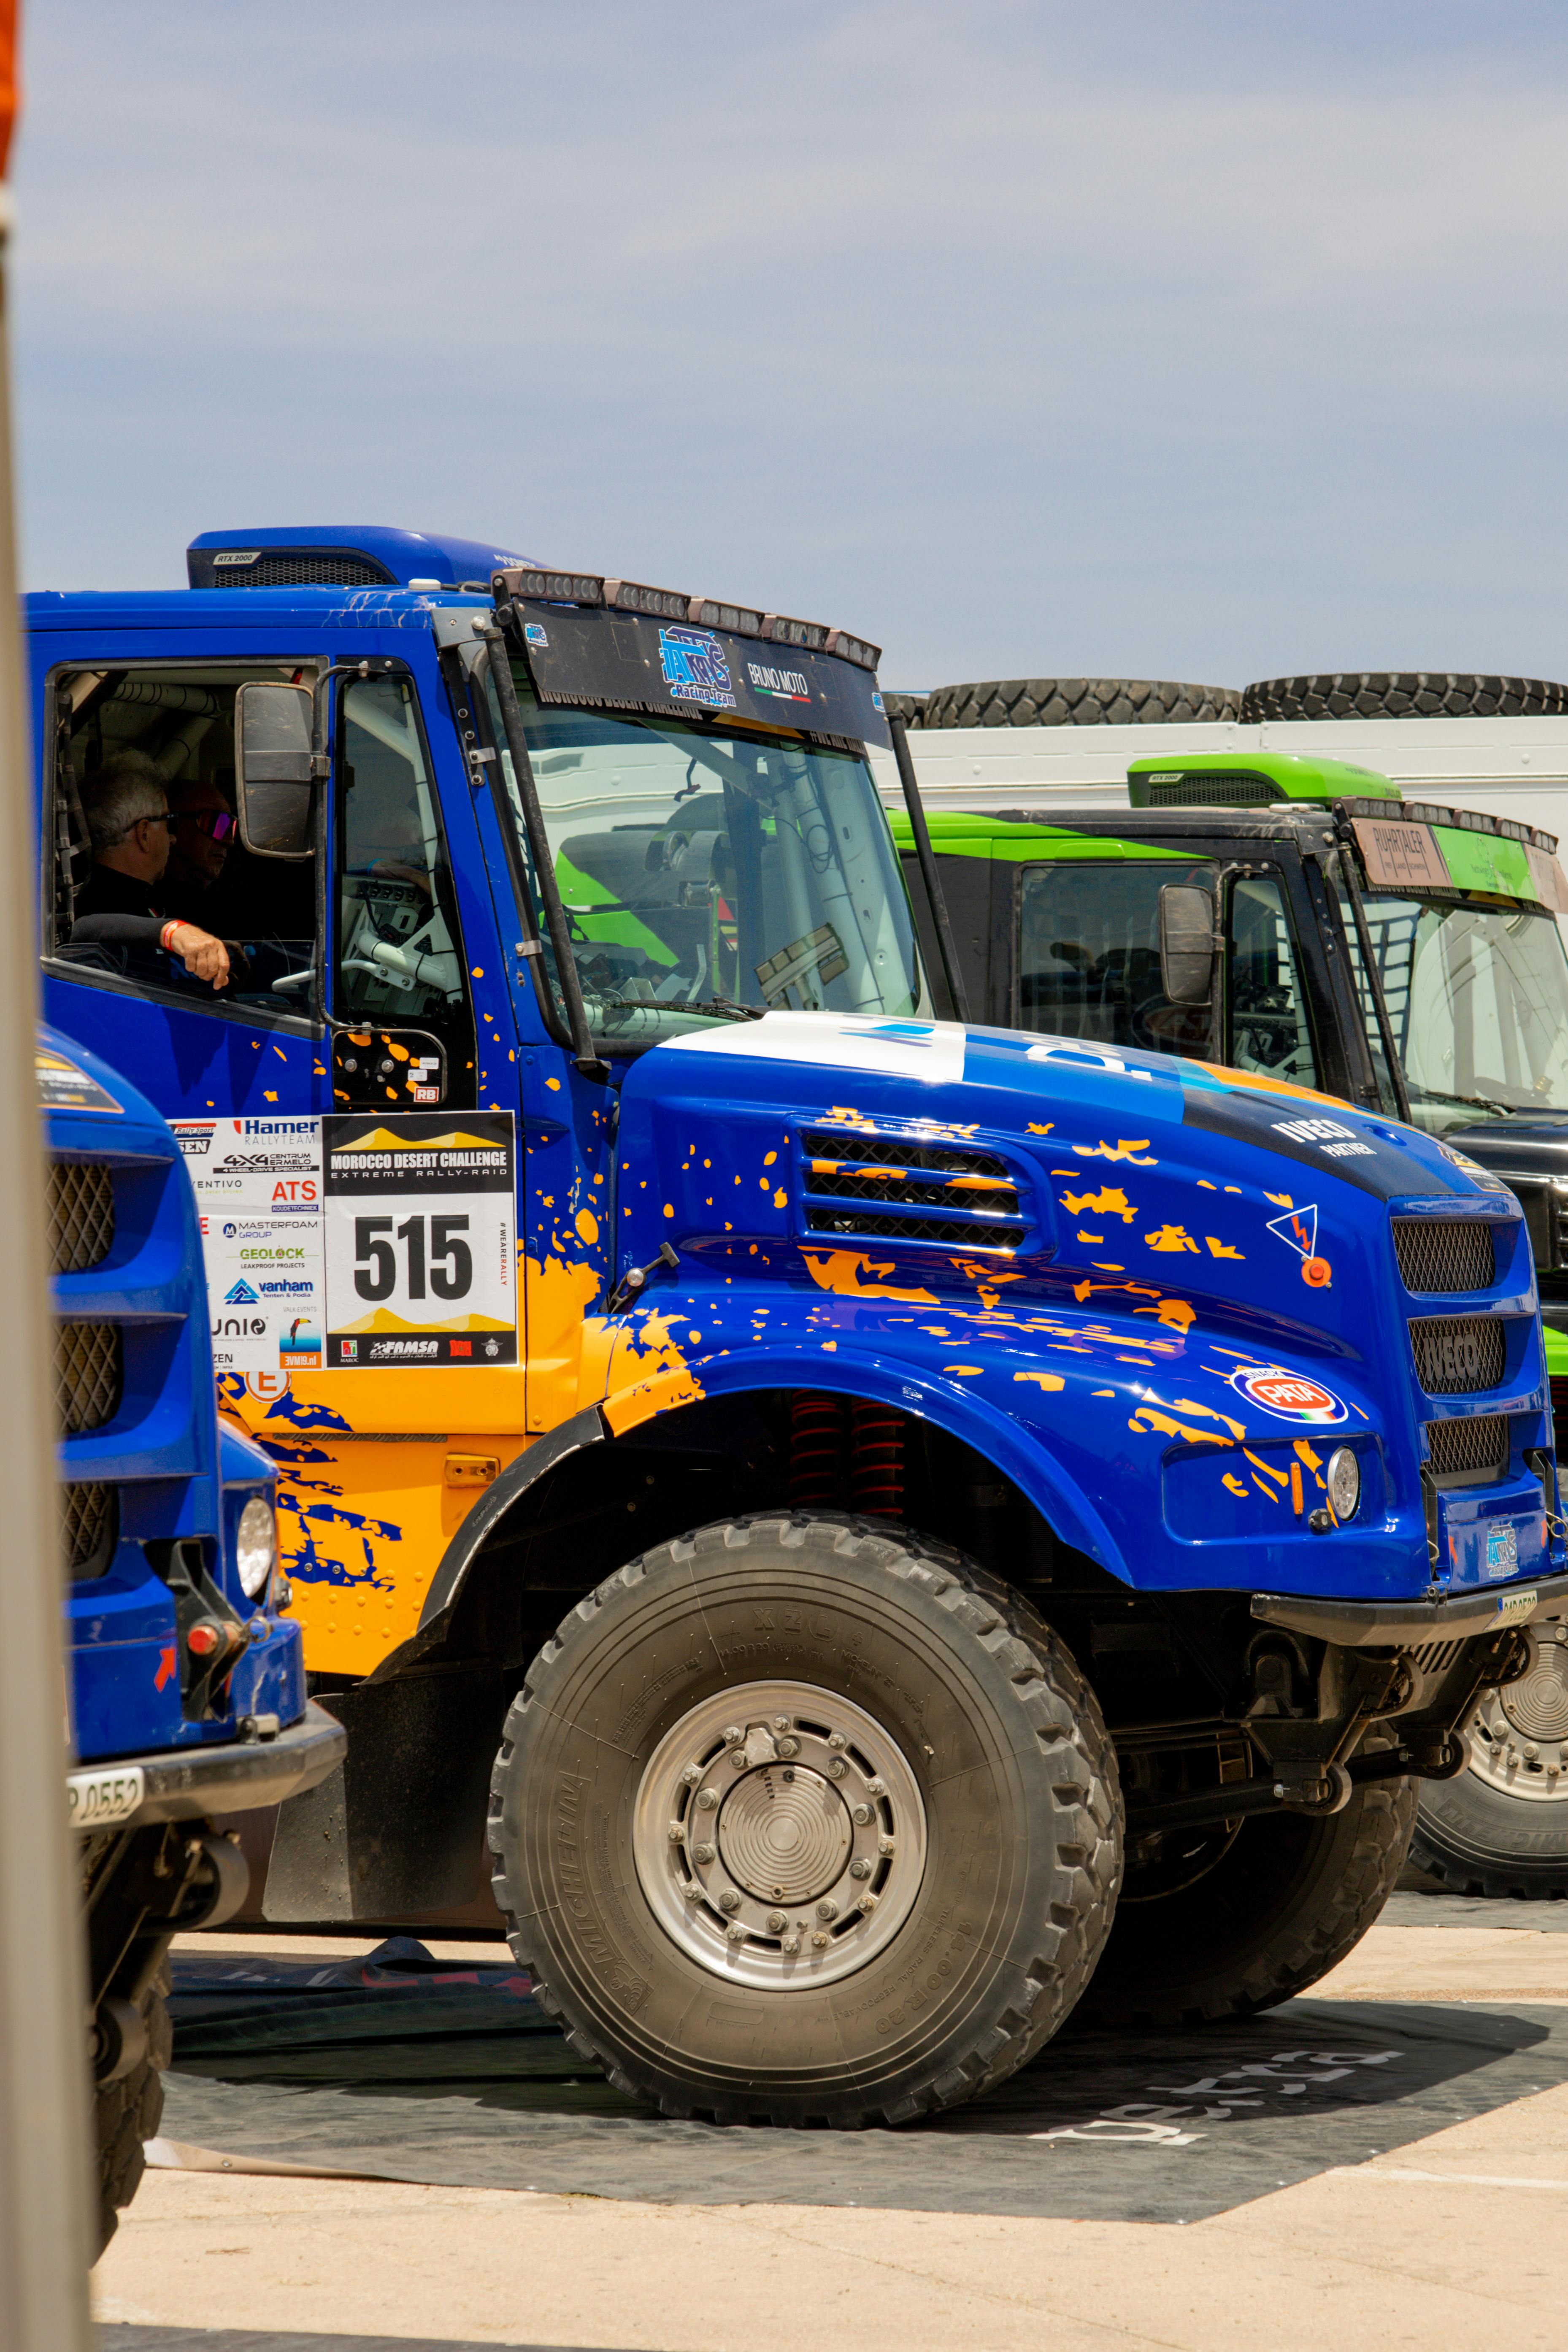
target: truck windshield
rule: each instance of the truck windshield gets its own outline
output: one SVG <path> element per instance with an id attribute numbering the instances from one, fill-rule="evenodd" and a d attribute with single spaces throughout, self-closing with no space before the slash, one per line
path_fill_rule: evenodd
<path id="1" fill-rule="evenodd" d="M 754 1009 L 821 1009 L 885 1016 L 913 1013 L 922 1001 L 922 976 L 900 869 L 865 760 L 792 738 L 537 703 L 525 672 L 513 666 L 526 739 L 591 1027 L 605 1045 L 647 1043 Z M 500 753 L 521 837 L 525 828 L 510 758 Z M 489 692 L 496 741 L 505 744 L 492 684 Z"/>
<path id="2" fill-rule="evenodd" d="M 1554 916 L 1474 902 L 1442 902 L 1414 897 L 1369 894 L 1363 904 L 1415 1124 L 1431 1131 L 1541 1112 L 1568 1113 L 1568 956 Z M 1379 1035 L 1352 928 L 1348 926 L 1370 1042 Z"/>

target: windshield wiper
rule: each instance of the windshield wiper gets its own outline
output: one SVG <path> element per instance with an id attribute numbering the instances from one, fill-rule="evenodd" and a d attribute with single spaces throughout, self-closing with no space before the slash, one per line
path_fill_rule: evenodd
<path id="1" fill-rule="evenodd" d="M 1425 1103 L 1444 1102 L 1479 1109 L 1502 1116 L 1520 1116 L 1520 1107 L 1485 1097 L 1471 1097 L 1424 1087 L 1418 1084 L 1414 1097 Z"/>
<path id="2" fill-rule="evenodd" d="M 687 1012 L 716 1012 L 737 1019 L 758 1020 L 765 1018 L 765 1009 L 750 1006 L 721 996 L 715 997 L 693 1003 L 679 1003 L 670 1008 Z"/>

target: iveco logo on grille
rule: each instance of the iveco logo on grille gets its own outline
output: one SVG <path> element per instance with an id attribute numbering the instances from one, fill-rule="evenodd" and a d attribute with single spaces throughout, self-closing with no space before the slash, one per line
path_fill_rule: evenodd
<path id="1" fill-rule="evenodd" d="M 1477 1317 L 1415 1318 L 1410 1326 L 1417 1375 L 1428 1393 L 1471 1393 L 1498 1386 L 1505 1377 L 1506 1342 L 1503 1323 L 1494 1318 Z"/>
<path id="2" fill-rule="evenodd" d="M 1479 1387 L 1484 1384 L 1483 1349 L 1476 1332 L 1472 1329 L 1448 1329 L 1436 1335 L 1430 1350 L 1429 1362 L 1441 1374 L 1444 1387 L 1458 1390 Z"/>

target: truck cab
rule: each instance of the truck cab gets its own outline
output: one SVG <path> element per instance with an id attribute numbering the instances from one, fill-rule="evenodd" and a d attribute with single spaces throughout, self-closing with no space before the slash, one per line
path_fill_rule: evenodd
<path id="1" fill-rule="evenodd" d="M 47 1157 L 68 1664 L 68 1810 L 78 1841 L 88 1931 L 102 2243 L 134 2191 L 163 2102 L 157 2070 L 169 2058 L 163 1964 L 173 1935 L 231 1916 L 247 1895 L 246 1864 L 214 1819 L 271 1807 L 321 1781 L 342 1758 L 342 1727 L 307 1700 L 300 1628 L 287 1614 L 288 1581 L 277 1550 L 273 1465 L 262 1450 L 217 1419 L 196 1213 L 178 1144 L 153 1107 L 99 1056 L 55 1030 L 40 1029 L 36 1064 Z"/>
<path id="2" fill-rule="evenodd" d="M 1560 922 L 1568 897 L 1554 836 L 1517 820 L 1410 795 L 1373 769 L 1328 756 L 1254 749 L 1161 749 L 1130 762 L 1124 809 L 1054 792 L 1019 794 L 1017 806 L 933 812 L 929 822 L 973 1004 L 989 1019 L 1111 1045 L 1152 1046 L 1311 1088 L 1415 1124 L 1493 1171 L 1521 1205 L 1534 1259 L 1555 1411 L 1568 1410 L 1568 960 Z M 1568 1887 L 1568 1629 L 1550 1622 L 1535 1636 L 1531 1674 L 1479 1706 L 1467 1776 L 1425 1794 L 1416 1838 L 1421 1861 L 1464 1889 L 1547 1894 Z M 906 819 L 891 822 L 911 875 L 916 862 Z M 1483 1381 L 1483 1368 L 1455 1362 L 1456 1388 Z"/>
<path id="3" fill-rule="evenodd" d="M 1374 1917 L 1405 1853 L 1418 1780 L 1458 1771 L 1476 1691 L 1506 1683 L 1567 1574 L 1529 1242 L 1507 1189 L 1443 1139 L 1266 1070 L 940 1016 L 867 754 L 888 740 L 872 644 L 849 631 L 722 598 L 521 561 L 432 587 L 434 539 L 347 527 L 322 536 L 205 535 L 184 593 L 33 599 L 45 984 L 53 1019 L 125 1058 L 181 1139 L 203 1216 L 215 1361 L 224 1412 L 269 1454 L 312 1691 L 351 1733 L 345 1772 L 281 1809 L 265 1870 L 264 1914 L 273 1921 L 405 1920 L 488 1902 L 584 2056 L 672 2114 L 858 2126 L 946 2106 L 1023 2063 L 1082 1996 L 1105 2015 L 1237 2014 L 1310 1984 Z M 146 887 L 152 940 L 83 932 L 74 910 L 138 793 L 183 849 Z M 226 983 L 195 977 L 164 917 L 225 943 Z M 1454 1347 L 1495 1360 L 1485 1398 L 1452 1394 Z"/>

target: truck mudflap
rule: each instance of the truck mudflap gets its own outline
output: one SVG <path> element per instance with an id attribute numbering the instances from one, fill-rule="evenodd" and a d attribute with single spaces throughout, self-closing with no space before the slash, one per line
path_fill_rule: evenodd
<path id="1" fill-rule="evenodd" d="M 210 1747 L 124 1758 L 76 1769 L 66 1778 L 70 1826 L 80 1832 L 148 1826 L 168 1822 L 270 1807 L 317 1786 L 344 1759 L 348 1738 L 342 1725 L 312 1700 L 300 1721 L 269 1733 L 262 1724 L 253 1737 Z"/>
<path id="2" fill-rule="evenodd" d="M 1568 1573 L 1561 1573 L 1516 1587 L 1471 1591 L 1449 1598 L 1400 1601 L 1366 1601 L 1258 1593 L 1251 1597 L 1253 1617 L 1338 1646 L 1419 1649 L 1433 1642 L 1463 1641 L 1522 1626 L 1537 1616 L 1568 1605 Z"/>

